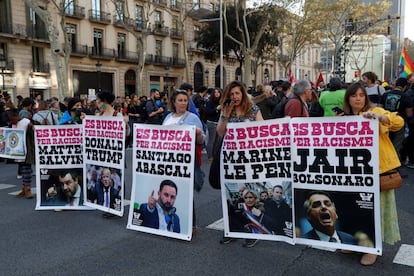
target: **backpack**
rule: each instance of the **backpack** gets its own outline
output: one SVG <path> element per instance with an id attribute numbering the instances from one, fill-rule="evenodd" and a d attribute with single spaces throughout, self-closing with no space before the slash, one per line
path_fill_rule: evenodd
<path id="1" fill-rule="evenodd" d="M 49 116 L 50 112 L 44 117 L 42 115 L 38 114 L 42 119 L 40 126 L 41 125 L 50 125 L 49 120 L 46 118 Z"/>
<path id="2" fill-rule="evenodd" d="M 385 97 L 384 104 L 384 109 L 389 110 L 387 111 L 395 112 L 399 110 L 401 99 L 402 96 L 403 95 L 390 92 L 388 92 Z"/>
<path id="3" fill-rule="evenodd" d="M 274 108 L 272 111 L 271 116 L 271 118 L 275 119 L 276 118 L 283 118 L 284 116 L 284 111 L 286 103 L 289 101 L 289 98 L 283 98 Z"/>

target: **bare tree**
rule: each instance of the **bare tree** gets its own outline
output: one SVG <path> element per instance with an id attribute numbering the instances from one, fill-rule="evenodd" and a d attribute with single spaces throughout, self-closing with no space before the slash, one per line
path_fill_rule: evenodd
<path id="1" fill-rule="evenodd" d="M 69 95 L 68 82 L 68 62 L 71 51 L 71 47 L 69 42 L 69 38 L 66 32 L 64 11 L 67 6 L 73 4 L 73 1 L 35 0 L 23 0 L 23 2 L 37 14 L 45 24 L 47 27 L 47 31 L 51 49 L 52 59 L 55 65 L 57 81 L 58 81 L 58 93 L 60 100 Z"/>

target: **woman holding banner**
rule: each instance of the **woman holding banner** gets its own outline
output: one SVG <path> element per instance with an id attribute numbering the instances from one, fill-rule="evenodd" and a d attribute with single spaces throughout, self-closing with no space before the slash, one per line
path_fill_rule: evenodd
<path id="1" fill-rule="evenodd" d="M 374 106 L 369 100 L 367 93 L 364 87 L 358 83 L 354 83 L 346 91 L 343 110 L 346 115 L 361 115 L 370 119 L 377 119 L 379 123 L 379 170 L 380 174 L 390 170 L 401 166 L 399 158 L 389 137 L 389 131 L 399 131 L 404 125 L 404 120 L 395 112 L 389 112 L 382 108 Z M 389 190 L 381 192 L 380 196 L 381 200 L 381 217 L 382 239 L 385 243 L 393 244 L 400 240 L 400 236 L 396 204 L 394 190 Z M 371 265 L 375 263 L 378 255 L 370 254 L 364 254 L 361 259 L 361 265 Z"/>
<path id="2" fill-rule="evenodd" d="M 196 142 L 199 146 L 203 143 L 205 136 L 202 123 L 198 116 L 193 113 L 189 111 L 189 97 L 186 91 L 180 90 L 173 93 L 170 99 L 169 105 L 169 109 L 171 112 L 167 115 L 163 121 L 163 125 L 192 125 L 196 126 Z M 202 172 L 198 161 L 196 160 L 195 163 L 195 172 L 194 177 L 196 183 L 196 177 L 203 179 L 199 180 L 202 182 L 204 177 L 204 173 Z M 194 205 L 193 206 L 193 234 L 195 234 L 196 228 L 196 218 L 195 214 Z M 198 185 L 195 185 L 195 189 L 199 191 L 202 187 L 196 187 Z M 197 159 L 201 160 L 201 156 L 197 156 Z"/>
<path id="3" fill-rule="evenodd" d="M 226 86 L 220 101 L 221 109 L 221 115 L 216 129 L 219 137 L 224 137 L 227 129 L 227 123 L 239 123 L 249 121 L 262 121 L 263 119 L 262 115 L 258 106 L 251 101 L 248 95 L 246 87 L 241 81 L 233 81 Z M 257 242 L 256 240 L 246 239 L 244 245 L 246 247 L 253 247 Z M 234 238 L 227 237 L 223 237 L 220 241 L 221 244 L 229 244 Z M 228 207 L 230 217 L 236 217 L 238 216 L 232 212 L 233 208 Z M 231 231 L 238 231 L 237 226 L 230 223 L 230 227 Z M 229 222 L 233 220 L 229 218 Z"/>
<path id="4" fill-rule="evenodd" d="M 247 93 L 246 86 L 239 81 L 233 81 L 227 85 L 223 93 L 223 95 L 220 101 L 220 105 L 222 106 L 220 118 L 217 127 L 217 134 L 222 137 L 225 135 L 227 127 L 227 122 L 235 123 L 249 121 L 262 121 L 263 119 L 262 115 L 258 106 L 254 104 L 250 99 Z"/>

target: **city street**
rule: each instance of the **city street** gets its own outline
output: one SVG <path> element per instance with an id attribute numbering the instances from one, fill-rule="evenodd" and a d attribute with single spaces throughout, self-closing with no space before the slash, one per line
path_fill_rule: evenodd
<path id="1" fill-rule="evenodd" d="M 301 245 L 292 245 L 282 242 L 260 241 L 254 248 L 242 248 L 242 239 L 226 245 L 218 244 L 224 232 L 215 228 L 222 227 L 218 221 L 222 218 L 220 191 L 210 188 L 207 176 L 204 186 L 200 193 L 195 193 L 194 201 L 197 218 L 197 231 L 191 242 L 183 241 L 139 232 L 126 229 L 129 206 L 126 206 L 123 218 L 103 218 L 101 211 L 35 211 L 36 199 L 19 199 L 14 197 L 21 188 L 21 180 L 16 179 L 17 165 L 2 162 L 0 180 L 0 209 L 1 216 L 0 229 L 1 233 L 0 248 L 0 275 L 336 275 L 414 275 L 414 196 L 414 170 L 403 167 L 400 172 L 404 177 L 403 187 L 396 192 L 399 219 L 402 241 L 392 246 L 383 244 L 383 254 L 372 267 L 365 267 L 359 264 L 361 253 L 346 254 L 316 249 Z M 131 183 L 131 162 L 129 161 L 126 173 L 126 199 L 130 199 Z M 208 176 L 208 164 L 204 155 L 203 169 Z M 130 160 L 132 151 L 128 148 L 126 158 Z M 35 176 L 31 187 L 35 187 Z"/>

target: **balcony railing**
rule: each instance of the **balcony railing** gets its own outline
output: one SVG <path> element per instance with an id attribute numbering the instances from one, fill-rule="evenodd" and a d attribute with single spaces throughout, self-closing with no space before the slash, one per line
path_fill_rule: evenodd
<path id="1" fill-rule="evenodd" d="M 116 54 L 116 60 L 121 62 L 125 62 L 137 64 L 139 60 L 138 54 L 136 52 L 126 51 L 118 51 Z"/>
<path id="2" fill-rule="evenodd" d="M 110 24 L 111 22 L 111 17 L 110 13 L 103 12 L 98 10 L 91 10 L 93 9 L 89 10 L 89 20 L 95 22 L 103 24 Z"/>
<path id="3" fill-rule="evenodd" d="M 85 7 L 84 7 L 77 5 L 70 5 L 65 8 L 64 9 L 64 13 L 66 16 L 76 18 L 81 19 L 85 18 Z"/>
<path id="4" fill-rule="evenodd" d="M 14 71 L 14 60 L 10 60 L 6 59 L 6 62 L 4 70 L 5 71 L 7 72 Z"/>
<path id="5" fill-rule="evenodd" d="M 114 49 L 102 48 L 93 47 L 89 47 L 89 51 L 88 52 L 91 57 L 96 58 L 104 59 L 109 60 L 114 58 L 115 56 L 115 51 Z"/>
<path id="6" fill-rule="evenodd" d="M 168 36 L 169 34 L 169 29 L 168 27 L 164 27 L 159 24 L 155 24 L 155 26 L 154 26 L 152 31 L 154 35 Z"/>
<path id="7" fill-rule="evenodd" d="M 113 18 L 113 25 L 120 27 L 124 27 L 124 26 L 128 27 L 135 28 L 135 20 L 131 18 L 125 17 L 119 18 L 119 16 L 118 15 L 114 15 Z"/>
<path id="8" fill-rule="evenodd" d="M 140 32 L 142 32 L 146 27 L 146 21 L 144 21 L 136 19 L 135 21 L 134 30 Z"/>
<path id="9" fill-rule="evenodd" d="M 162 65 L 167 66 L 171 66 L 172 62 L 172 59 L 169 57 L 157 55 L 147 54 L 145 58 L 145 64 Z"/>
<path id="10" fill-rule="evenodd" d="M 157 5 L 164 6 L 168 5 L 167 4 L 167 1 L 165 0 L 152 0 L 153 3 Z"/>
<path id="11" fill-rule="evenodd" d="M 176 28 L 172 28 L 170 31 L 170 37 L 173 38 L 178 39 L 182 39 L 183 37 L 183 31 Z"/>
<path id="12" fill-rule="evenodd" d="M 71 55 L 80 56 L 87 56 L 88 54 L 88 47 L 89 46 L 85 45 L 75 44 L 77 45 L 72 45 L 71 54 Z"/>
<path id="13" fill-rule="evenodd" d="M 172 62 L 171 66 L 174 67 L 180 67 L 184 68 L 186 64 L 185 61 L 185 59 L 178 58 L 176 57 L 172 57 Z"/>
<path id="14" fill-rule="evenodd" d="M 33 65 L 32 63 L 32 68 L 33 72 L 38 73 L 50 73 L 50 67 L 49 63 L 34 63 Z"/>
<path id="15" fill-rule="evenodd" d="M 13 33 L 12 23 L 10 22 L 0 22 L 0 33 L 4 33 L 11 34 Z"/>

